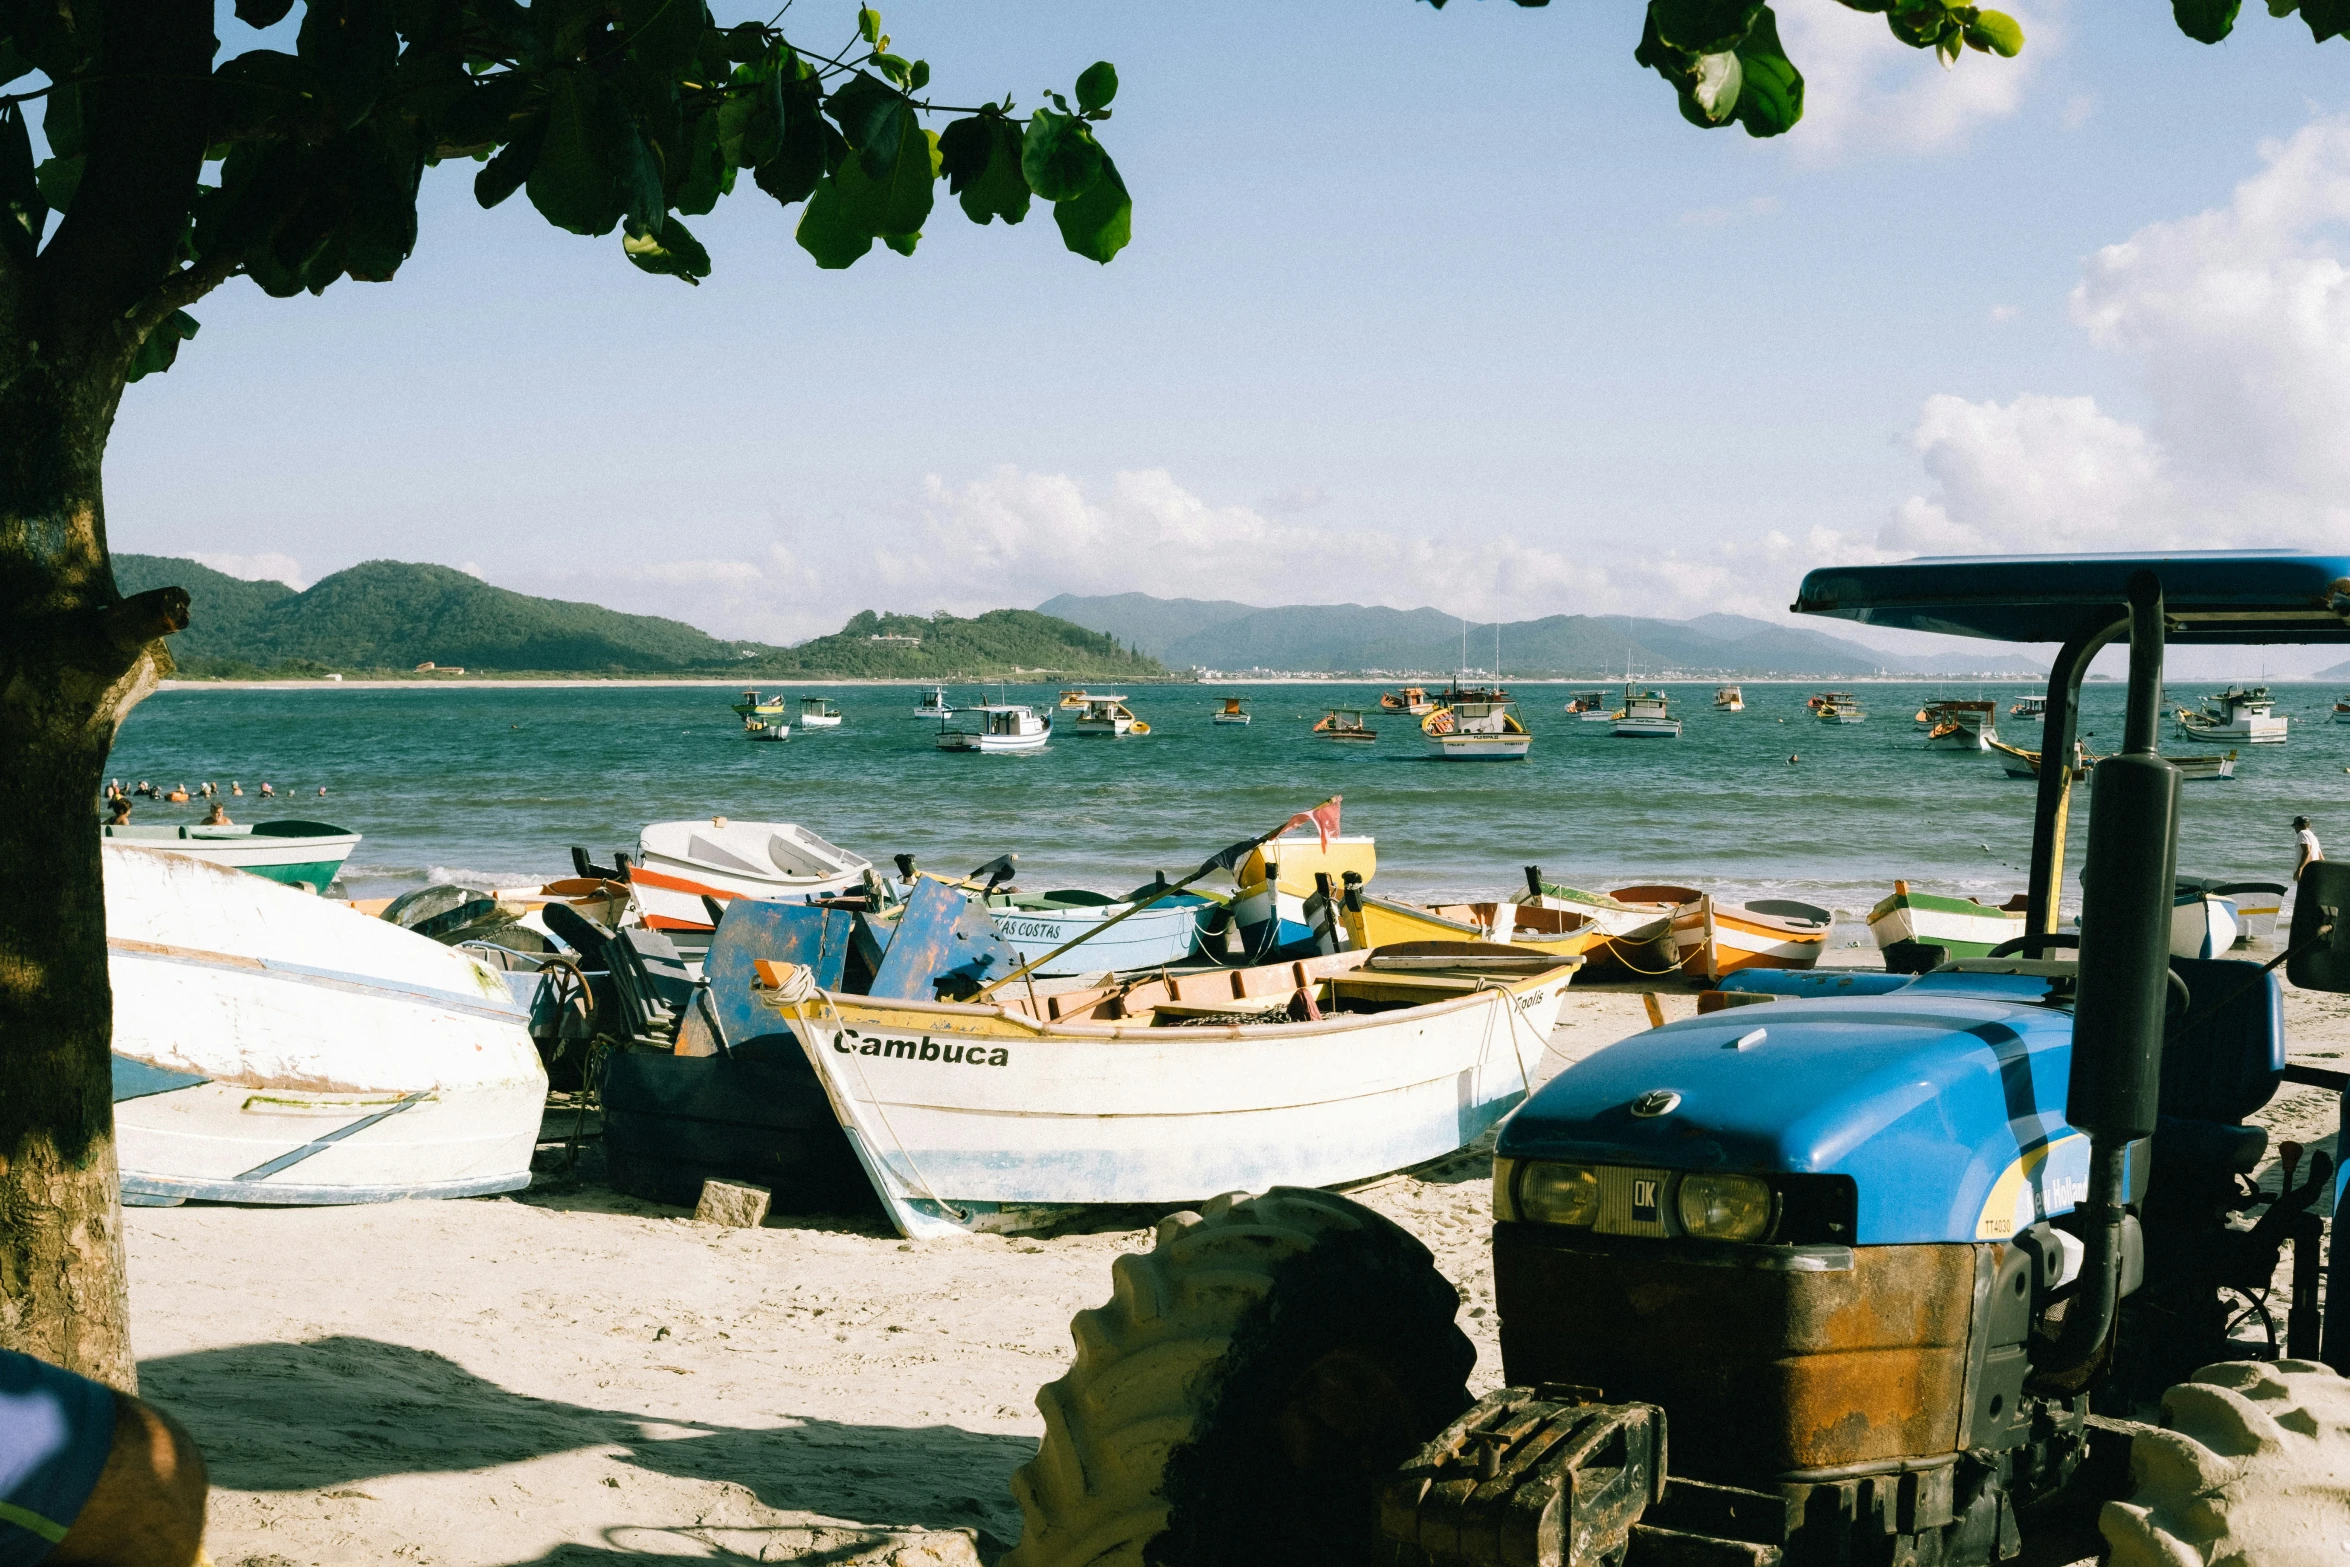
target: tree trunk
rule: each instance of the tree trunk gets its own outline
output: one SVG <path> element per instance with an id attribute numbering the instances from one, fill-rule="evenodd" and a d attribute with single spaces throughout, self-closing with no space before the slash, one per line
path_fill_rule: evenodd
<path id="1" fill-rule="evenodd" d="M 134 1388 L 111 1098 L 111 1004 L 96 806 L 111 742 L 121 718 L 172 666 L 160 637 L 186 625 L 187 594 L 176 587 L 121 600 L 106 560 L 99 467 L 122 382 L 119 375 L 73 371 L 34 348 L 0 366 L 0 634 L 0 1342 L 129 1391 Z"/>

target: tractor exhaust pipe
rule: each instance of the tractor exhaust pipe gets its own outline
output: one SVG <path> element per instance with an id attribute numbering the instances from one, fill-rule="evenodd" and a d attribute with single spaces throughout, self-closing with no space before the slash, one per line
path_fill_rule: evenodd
<path id="1" fill-rule="evenodd" d="M 2179 775 L 2158 753 L 2165 631 L 2161 584 L 2152 572 L 2138 572 L 2129 580 L 2130 670 L 2124 752 L 2099 763 L 2093 776 L 2090 832 L 2083 882 L 2079 973 L 2066 1120 L 2092 1138 L 2088 1190 L 2079 1210 L 2085 1252 L 2077 1286 L 2052 1353 L 2035 1368 L 2040 1377 L 2064 1382 L 2091 1368 L 2103 1352 L 2116 1317 L 2123 1276 L 2129 1145 L 2155 1131 L 2169 976 L 2169 947 L 2175 873 Z"/>

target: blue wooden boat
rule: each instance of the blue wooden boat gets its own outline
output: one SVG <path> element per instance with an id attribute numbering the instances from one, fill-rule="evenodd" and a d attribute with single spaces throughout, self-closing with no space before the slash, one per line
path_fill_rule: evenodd
<path id="1" fill-rule="evenodd" d="M 1225 905 L 1211 898 L 1184 891 L 1127 918 L 1101 937 L 1089 941 L 1036 972 L 1041 976 L 1144 969 L 1182 963 L 1197 955 L 1204 934 L 1220 926 Z M 1126 911 L 1154 889 L 1144 888 L 1123 898 L 1076 889 L 1031 893 L 996 893 L 986 899 L 997 929 L 1025 963 L 1036 960 Z"/>

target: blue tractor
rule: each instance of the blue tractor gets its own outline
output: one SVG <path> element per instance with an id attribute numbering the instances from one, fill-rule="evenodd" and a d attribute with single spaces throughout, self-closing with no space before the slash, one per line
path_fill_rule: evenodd
<path id="1" fill-rule="evenodd" d="M 1118 1260 L 1111 1302 L 1075 1320 L 1076 1364 L 1038 1395 L 1048 1434 L 1014 1482 L 1026 1529 L 1006 1566 L 1388 1563 L 1558 1567 L 1965 1567 L 2014 1559 L 2065 1563 L 2104 1549 L 2117 1564 L 2344 1562 L 2350 1541 L 2350 1307 L 2324 1301 L 2326 1219 L 2339 1183 L 2324 1153 L 2257 1190 L 2267 1136 L 2246 1121 L 2288 1081 L 2343 1091 L 2343 1075 L 2287 1065 L 2276 965 L 2304 988 L 2350 991 L 2350 865 L 2311 868 L 2277 964 L 2169 957 L 2180 781 L 2157 751 L 2165 643 L 2350 642 L 2350 558 L 2257 554 L 1943 560 L 1813 571 L 1794 608 L 1884 626 L 2062 646 L 2047 689 L 2043 756 L 2072 755 L 2082 675 L 2101 647 L 2126 640 L 2130 666 L 2125 745 L 2095 768 L 2077 937 L 2058 928 L 2072 769 L 2040 770 L 2025 935 L 1990 957 L 1944 962 L 1922 974 L 1787 975 L 1701 998 L 1701 1013 L 1599 1050 L 1537 1091 L 1503 1127 L 1494 1164 L 1492 1244 L 1505 1388 L 1472 1404 L 1456 1291 L 1402 1229 L 1337 1194 L 1280 1188 L 1163 1219 L 1151 1252 Z M 2230 1332 L 2288 1276 L 2283 1342 L 2255 1362 Z"/>

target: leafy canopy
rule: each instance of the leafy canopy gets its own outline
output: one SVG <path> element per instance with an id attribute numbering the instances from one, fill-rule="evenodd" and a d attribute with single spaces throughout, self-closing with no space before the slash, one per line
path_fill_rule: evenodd
<path id="1" fill-rule="evenodd" d="M 1101 61 L 1021 115 L 1012 99 L 954 108 L 928 99 L 929 62 L 902 54 L 871 5 L 857 9 L 853 35 L 829 50 L 790 40 L 772 20 L 720 28 L 700 0 L 305 0 L 292 51 L 254 47 L 218 63 L 219 41 L 205 30 L 183 67 L 157 66 L 141 40 L 170 31 L 166 12 L 197 0 L 0 0 L 0 284 L 32 267 L 52 215 L 72 213 L 99 137 L 188 144 L 184 180 L 162 155 L 113 159 L 90 199 L 111 214 L 136 206 L 177 230 L 149 295 L 117 308 L 131 344 L 128 379 L 166 369 L 198 325 L 183 307 L 226 278 L 243 274 L 273 296 L 320 292 L 339 279 L 388 280 L 415 247 L 422 170 L 452 158 L 479 162 L 472 188 L 485 208 L 522 194 L 550 224 L 586 236 L 614 234 L 634 267 L 696 283 L 712 260 L 689 226 L 743 181 L 798 214 L 797 241 L 821 268 L 847 268 L 880 245 L 910 256 L 932 216 L 940 179 L 971 222 L 1019 224 L 1042 198 L 1069 250 L 1104 264 L 1130 241 L 1132 198 L 1098 133 L 1119 87 L 1115 68 Z M 1666 79 L 1691 123 L 1777 136 L 1801 120 L 1804 85 L 1765 0 L 1649 0 L 1634 60 Z M 1953 0 L 1841 0 L 1854 10 L 1883 15 L 1896 37 L 1953 65 L 1964 49 L 2013 57 L 2025 40 L 2012 16 Z M 2172 0 L 2178 26 L 2206 43 L 2228 36 L 2242 0 Z M 2264 0 L 2272 16 L 2299 14 L 2319 42 L 2350 30 L 2350 0 Z M 237 18 L 257 30 L 285 22 L 295 0 L 234 0 Z M 27 115 L 37 107 L 50 155 L 36 163 Z"/>

